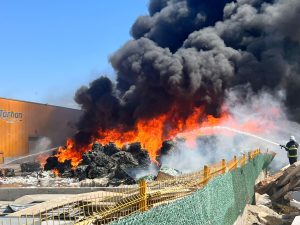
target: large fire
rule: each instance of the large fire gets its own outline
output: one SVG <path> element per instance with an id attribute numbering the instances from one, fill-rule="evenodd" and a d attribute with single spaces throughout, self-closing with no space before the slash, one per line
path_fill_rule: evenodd
<path id="1" fill-rule="evenodd" d="M 109 130 L 103 130 L 99 129 L 98 133 L 98 137 L 94 137 L 94 140 L 88 145 L 78 148 L 72 139 L 68 139 L 65 147 L 60 147 L 57 155 L 58 161 L 62 163 L 70 159 L 72 166 L 76 168 L 82 159 L 82 154 L 90 150 L 94 142 L 98 142 L 102 144 L 108 144 L 112 141 L 117 147 L 121 148 L 128 143 L 140 142 L 143 148 L 147 150 L 151 158 L 154 162 L 162 145 L 163 141 L 173 139 L 180 133 L 184 133 L 184 138 L 186 138 L 188 143 L 186 144 L 194 145 L 194 142 L 198 136 L 204 134 L 191 132 L 194 130 L 204 127 L 210 127 L 217 126 L 224 123 L 229 124 L 233 128 L 249 132 L 259 133 L 264 129 L 260 124 L 253 120 L 250 120 L 237 123 L 225 110 L 219 118 L 209 115 L 207 116 L 202 108 L 198 106 L 192 114 L 185 118 L 179 117 L 175 108 L 166 114 L 155 117 L 156 118 L 141 120 L 137 121 L 136 125 L 133 130 L 125 131 L 120 127 Z M 210 135 L 215 131 L 211 130 L 206 130 L 204 135 Z M 226 134 L 229 131 L 222 131 Z"/>

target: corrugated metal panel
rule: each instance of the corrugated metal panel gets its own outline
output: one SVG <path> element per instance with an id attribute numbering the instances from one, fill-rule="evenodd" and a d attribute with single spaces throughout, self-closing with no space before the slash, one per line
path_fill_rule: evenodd
<path id="1" fill-rule="evenodd" d="M 28 154 L 29 150 L 28 148 L 29 144 L 28 139 L 31 137 L 46 137 L 50 138 L 52 142 L 51 147 L 63 144 L 64 140 L 74 132 L 74 127 L 72 128 L 69 124 L 74 124 L 78 119 L 81 113 L 79 110 L 65 108 L 19 101 L 0 98 L 0 152 L 4 152 L 4 157 L 13 157 Z"/>

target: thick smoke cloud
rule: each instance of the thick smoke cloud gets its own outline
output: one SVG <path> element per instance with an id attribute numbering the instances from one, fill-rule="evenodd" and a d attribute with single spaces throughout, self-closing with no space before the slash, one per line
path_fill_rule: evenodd
<path id="1" fill-rule="evenodd" d="M 271 165 L 271 170 L 277 170 L 288 164 L 288 159 L 286 151 L 271 143 L 253 137 L 232 132 L 225 133 L 219 133 L 222 129 L 215 135 L 205 136 L 199 136 L 195 146 L 191 146 L 179 139 L 174 143 L 173 150 L 169 154 L 162 157 L 162 166 L 174 168 L 184 172 L 192 172 L 202 169 L 203 165 L 215 163 L 220 161 L 220 159 L 231 160 L 234 154 L 239 157 L 256 148 L 260 148 L 264 151 L 269 150 L 273 151 L 277 154 Z M 246 86 L 238 86 L 226 92 L 226 99 L 224 103 L 234 120 L 224 120 L 219 126 L 234 127 L 234 123 L 240 125 L 255 121 L 255 125 L 256 129 L 260 130 L 259 137 L 271 141 L 285 145 L 291 135 L 295 135 L 296 140 L 300 141 L 299 131 L 300 125 L 287 119 L 285 113 L 285 107 L 281 102 L 282 97 L 279 93 L 272 95 L 263 91 L 255 94 Z"/>
<path id="2" fill-rule="evenodd" d="M 264 90 L 270 93 L 281 91 L 286 95 L 284 102 L 288 110 L 289 116 L 296 121 L 300 122 L 300 102 L 297 98 L 300 94 L 300 17 L 300 0 L 294 0 L 240 0 L 236 1 L 182 0 L 152 0 L 149 4 L 149 15 L 139 17 L 133 25 L 131 32 L 134 38 L 123 45 L 110 59 L 111 63 L 117 74 L 117 82 L 113 83 L 107 77 L 102 77 L 92 82 L 89 87 L 82 87 L 76 94 L 75 100 L 82 106 L 85 113 L 79 125 L 79 133 L 76 138 L 80 142 L 86 142 L 101 129 L 107 129 L 120 126 L 124 129 L 130 129 L 138 119 L 147 119 L 169 111 L 174 105 L 183 111 L 178 113 L 184 118 L 192 112 L 193 108 L 200 106 L 204 107 L 206 113 L 218 116 L 225 97 L 225 92 L 236 86 L 249 85 L 254 94 Z"/>
<path id="3" fill-rule="evenodd" d="M 167 47 L 173 52 L 181 48 L 183 43 L 189 35 L 189 34 L 206 26 L 214 25 L 215 22 L 221 20 L 223 16 L 223 8 L 228 1 L 221 1 L 216 4 L 214 1 L 204 0 L 200 1 L 196 0 L 156 0 L 150 1 L 149 8 L 149 16 L 142 16 L 137 19 L 132 28 L 131 32 L 134 39 L 138 39 L 144 37 L 153 41 L 163 48 Z"/>

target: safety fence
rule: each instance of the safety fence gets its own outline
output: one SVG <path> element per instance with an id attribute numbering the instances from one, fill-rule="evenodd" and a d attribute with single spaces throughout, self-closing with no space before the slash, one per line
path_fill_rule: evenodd
<path id="1" fill-rule="evenodd" d="M 220 162 L 209 165 L 205 165 L 202 170 L 196 172 L 173 177 L 166 176 L 163 180 L 151 181 L 142 180 L 138 183 L 140 184 L 114 188 L 109 191 L 101 191 L 76 195 L 76 197 L 66 197 L 42 203 L 9 215 L 9 216 L 0 218 L 0 225 L 25 224 L 27 225 L 31 224 L 35 225 L 44 224 L 48 225 L 57 224 L 76 224 L 80 225 L 91 224 L 107 224 L 112 222 L 139 212 L 145 212 L 149 210 L 184 198 L 200 190 L 207 185 L 209 181 L 222 174 L 224 174 L 228 171 L 233 171 L 248 164 L 246 154 L 239 158 L 234 155 L 233 159 L 227 162 L 223 158 Z M 259 149 L 248 153 L 248 162 L 253 161 L 261 152 Z"/>
<path id="2" fill-rule="evenodd" d="M 224 174 L 222 174 L 209 181 L 207 185 L 197 190 L 193 193 L 185 197 L 151 209 L 142 213 L 137 213 L 131 216 L 120 219 L 111 223 L 111 225 L 146 225 L 150 224 L 161 225 L 179 225 L 183 224 L 194 225 L 230 225 L 234 224 L 238 216 L 242 214 L 246 204 L 250 204 L 254 202 L 254 186 L 256 181 L 262 170 L 266 168 L 272 160 L 275 155 L 269 152 L 268 154 L 260 154 L 255 157 L 244 165 Z"/>

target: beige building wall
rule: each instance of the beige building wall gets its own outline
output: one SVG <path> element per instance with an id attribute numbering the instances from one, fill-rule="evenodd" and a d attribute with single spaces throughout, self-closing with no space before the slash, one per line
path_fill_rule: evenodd
<path id="1" fill-rule="evenodd" d="M 46 140 L 45 144 L 50 145 L 46 147 L 55 147 L 64 144 L 67 137 L 71 137 L 76 131 L 75 124 L 79 119 L 81 112 L 80 110 L 71 109 L 67 108 L 35 103 L 0 98 L 0 152 L 3 152 L 4 157 L 14 157 L 26 155 L 30 152 L 38 150 L 37 148 L 43 148 L 41 140 Z"/>

